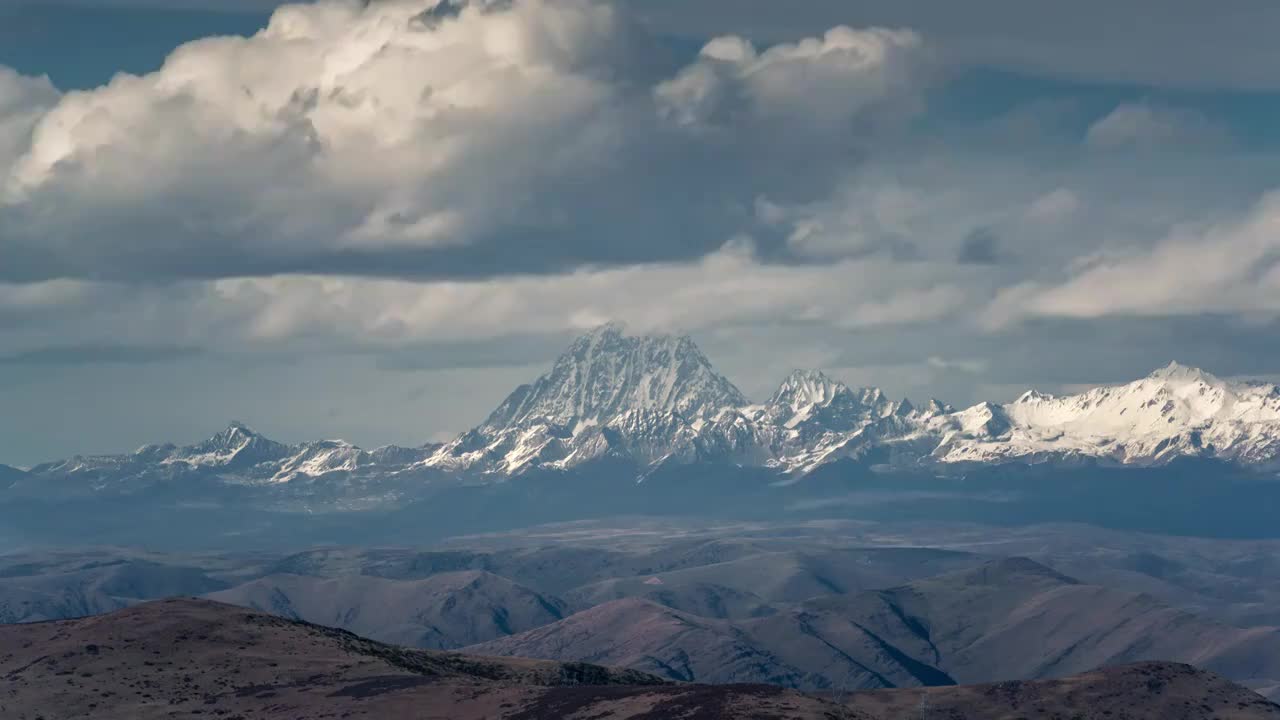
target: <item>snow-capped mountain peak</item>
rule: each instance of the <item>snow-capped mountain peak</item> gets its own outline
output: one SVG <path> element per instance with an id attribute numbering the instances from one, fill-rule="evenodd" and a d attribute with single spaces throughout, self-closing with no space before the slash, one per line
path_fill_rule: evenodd
<path id="1" fill-rule="evenodd" d="M 203 443 L 207 448 L 233 451 L 241 448 L 257 439 L 262 439 L 262 436 L 255 432 L 242 422 L 238 421 L 231 421 L 226 428 Z"/>
<path id="2" fill-rule="evenodd" d="M 842 461 L 898 466 L 962 463 L 1047 463 L 1078 460 L 1140 466 L 1160 465 L 1182 457 L 1210 458 L 1260 469 L 1280 468 L 1280 388 L 1269 384 L 1223 380 L 1203 371 L 1174 363 L 1127 384 L 1099 386 L 1076 394 L 1053 395 L 1030 390 L 1007 404 L 983 402 L 960 411 L 933 399 L 917 407 L 906 401 L 892 401 L 876 388 L 854 389 L 818 370 L 793 371 L 765 403 L 752 405 L 714 368 L 689 337 L 627 335 L 621 327 L 611 324 L 575 339 L 545 375 L 513 392 L 486 422 L 444 445 L 366 451 L 340 440 L 287 445 L 271 441 L 238 422 L 194 446 L 148 445 L 128 455 L 82 457 L 36 466 L 23 476 L 36 488 L 52 477 L 82 477 L 94 490 L 134 488 L 186 478 L 212 478 L 229 484 L 321 489 L 320 493 L 364 493 L 380 502 L 394 500 L 400 488 L 424 478 L 472 481 L 484 477 L 506 478 L 530 469 L 565 470 L 605 459 L 633 464 L 640 478 L 658 466 L 698 463 L 769 468 L 795 480 L 820 467 Z"/>
<path id="3" fill-rule="evenodd" d="M 831 378 L 819 370 L 798 370 L 792 372 L 783 382 L 769 402 L 773 405 L 783 405 L 794 408 L 811 405 L 827 405 L 839 394 L 851 392 L 849 388 L 843 383 Z"/>
<path id="4" fill-rule="evenodd" d="M 515 391 L 487 422 L 440 449 L 425 465 L 452 471 L 512 475 L 530 467 L 567 468 L 604 457 L 626 458 L 640 465 L 675 462 L 724 462 L 765 465 L 796 475 L 844 458 L 892 458 L 894 463 L 1033 462 L 1082 457 L 1125 464 L 1159 464 L 1181 456 L 1206 456 L 1254 464 L 1280 462 L 1280 392 L 1271 386 L 1225 382 L 1201 370 L 1174 363 L 1126 385 L 1098 387 L 1079 394 L 1056 396 L 1031 390 L 1008 404 L 986 402 L 958 411 L 935 400 L 918 408 L 907 401 L 892 401 L 876 388 L 854 389 L 819 370 L 794 370 L 764 404 L 750 405 L 729 381 L 718 374 L 689 337 L 630 336 L 618 325 L 608 325 L 576 339 L 543 377 Z"/>
<path id="5" fill-rule="evenodd" d="M 1011 404 L 990 409 L 989 418 L 1004 431 L 1000 433 L 978 432 L 985 427 L 974 408 L 956 414 L 948 424 L 965 438 L 940 449 L 943 459 L 987 462 L 1021 458 L 1090 457 L 1127 464 L 1155 464 L 1186 456 L 1211 457 L 1255 463 L 1273 463 L 1280 459 L 1280 392 L 1272 385 L 1225 381 L 1197 368 L 1172 363 L 1138 380 L 1122 385 L 1097 387 L 1075 395 L 1054 396 L 1028 391 Z"/>
<path id="6" fill-rule="evenodd" d="M 690 418 L 706 417 L 725 407 L 747 404 L 739 389 L 716 372 L 692 339 L 686 336 L 629 336 L 619 324 L 608 324 L 576 339 L 556 361 L 550 371 L 530 385 L 519 388 L 485 422 L 487 428 L 498 429 L 536 420 L 569 427 L 581 422 L 602 425 L 621 414 L 632 411 L 671 413 Z"/>
<path id="7" fill-rule="evenodd" d="M 1154 371 L 1148 376 L 1149 380 L 1161 381 L 1178 384 L 1199 382 L 1209 384 L 1222 384 L 1221 380 L 1199 368 L 1183 365 L 1174 361 L 1168 365 Z"/>
<path id="8" fill-rule="evenodd" d="M 1193 427 L 1219 418 L 1229 419 L 1242 399 L 1258 394 L 1256 385 L 1225 382 L 1199 369 L 1179 365 L 1175 363 L 1154 372 L 1146 377 L 1124 385 L 1098 387 L 1079 394 L 1060 397 L 1033 392 L 1026 393 L 1006 408 L 1016 421 L 1039 426 L 1086 426 L 1092 433 L 1125 432 L 1130 434 Z"/>
<path id="9" fill-rule="evenodd" d="M 701 452 L 697 437 L 704 428 L 718 426 L 714 420 L 727 408 L 746 406 L 745 396 L 716 370 L 689 336 L 629 336 L 620 324 L 608 324 L 575 339 L 548 372 L 529 385 L 518 387 L 482 425 L 446 445 L 426 464 L 454 470 L 484 468 L 486 472 L 509 474 L 531 466 L 567 466 L 606 456 L 618 455 L 650 462 L 675 456 L 694 457 Z"/>
<path id="10" fill-rule="evenodd" d="M 796 428 L 803 425 L 817 423 L 828 429 L 847 429 L 877 418 L 911 410 L 909 403 L 892 403 L 879 388 L 865 388 L 853 389 L 817 370 L 796 370 L 785 379 L 766 406 L 766 416 L 773 422 L 788 428 Z"/>
<path id="11" fill-rule="evenodd" d="M 233 421 L 225 430 L 196 445 L 174 449 L 164 461 L 170 463 L 179 462 L 194 466 L 223 466 L 246 467 L 283 458 L 289 454 L 288 446 L 273 441 L 255 432 L 241 422 Z"/>

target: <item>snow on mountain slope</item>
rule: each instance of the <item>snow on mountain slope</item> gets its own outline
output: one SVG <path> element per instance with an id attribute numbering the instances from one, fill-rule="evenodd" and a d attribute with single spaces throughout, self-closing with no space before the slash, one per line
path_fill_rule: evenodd
<path id="1" fill-rule="evenodd" d="M 690 337 L 628 335 L 617 325 L 606 325 L 575 340 L 544 376 L 515 390 L 482 424 L 442 446 L 364 450 L 339 440 L 289 445 L 274 442 L 237 423 L 206 441 L 191 446 L 151 445 L 127 455 L 78 457 L 9 475 L 9 492 L 71 487 L 128 492 L 173 480 L 208 478 L 224 484 L 276 486 L 289 491 L 326 481 L 313 495 L 338 496 L 360 494 L 389 502 L 422 478 L 504 479 L 531 469 L 568 469 L 610 457 L 636 465 L 639 478 L 658 465 L 704 463 L 770 468 L 797 479 L 824 465 L 845 459 L 891 466 L 970 463 L 1036 463 L 1087 460 L 1126 465 L 1160 465 L 1181 457 L 1213 458 L 1259 469 L 1280 468 L 1280 390 L 1275 385 L 1226 381 L 1196 369 L 1173 364 L 1132 383 L 1058 397 L 1029 391 L 1010 404 L 983 403 L 958 411 L 933 399 L 918 407 L 873 388 L 854 389 L 818 371 L 796 370 L 765 403 L 751 404 L 731 382 L 717 373 Z M 47 483 L 65 477 L 80 480 L 79 484 Z"/>
<path id="2" fill-rule="evenodd" d="M 877 388 L 853 389 L 819 371 L 799 369 L 788 376 L 767 404 L 758 409 L 755 417 L 771 440 L 771 460 L 766 464 L 793 473 L 802 473 L 837 459 L 862 457 L 870 450 L 891 442 L 902 441 L 919 434 L 918 421 L 932 411 L 932 405 L 921 413 L 907 400 L 891 401 Z"/>
<path id="3" fill-rule="evenodd" d="M 532 421 L 571 426 L 575 423 L 598 424 L 628 412 L 638 411 L 694 418 L 711 414 L 724 407 L 746 405 L 746 400 L 736 387 L 712 368 L 710 363 L 688 336 L 626 336 L 619 325 L 608 324 L 577 339 L 556 362 L 551 371 L 531 385 L 518 388 L 488 419 L 483 427 L 498 429 L 521 425 Z"/>
<path id="4" fill-rule="evenodd" d="M 315 477 L 334 472 L 354 472 L 371 461 L 371 454 L 349 443 L 339 440 L 327 440 L 299 445 L 281 464 L 279 470 L 273 475 L 272 480 L 278 482 L 286 482 L 302 476 Z M 395 467 L 390 463 L 385 463 L 389 467 Z"/>
<path id="5" fill-rule="evenodd" d="M 271 440 L 234 421 L 225 430 L 202 442 L 187 447 L 168 444 L 143 446 L 131 454 L 76 457 L 35 467 L 12 484 L 20 491 L 39 492 L 53 488 L 65 489 L 71 487 L 65 483 L 49 484 L 49 480 L 79 480 L 86 489 L 97 491 L 133 492 L 161 483 L 202 478 L 228 485 L 264 486 L 313 481 L 319 478 L 358 480 L 354 485 L 366 485 L 368 480 L 381 481 L 412 472 L 439 447 L 401 448 L 392 446 L 366 451 L 343 441 L 325 441 L 288 445 Z"/>
<path id="6" fill-rule="evenodd" d="M 237 468 L 249 468 L 262 463 L 267 463 L 285 458 L 290 454 L 290 447 L 258 435 L 240 422 L 232 422 L 226 430 L 197 445 L 180 448 L 173 448 L 161 462 L 166 463 L 185 463 L 192 466 Z"/>
<path id="7" fill-rule="evenodd" d="M 915 410 L 908 401 L 896 402 L 888 400 L 880 390 L 875 388 L 863 388 L 856 391 L 816 370 L 796 370 L 786 379 L 765 407 L 765 415 L 768 420 L 790 430 L 807 431 L 848 430 L 880 418 L 898 414 L 907 414 Z"/>
<path id="8" fill-rule="evenodd" d="M 931 427 L 943 437 L 933 457 L 944 462 L 989 462 L 1066 457 L 1093 457 L 1126 464 L 1153 465 L 1184 456 L 1207 457 L 1257 465 L 1275 464 L 1280 456 L 1280 390 L 1275 385 L 1224 381 L 1201 370 L 1174 363 L 1134 382 L 1114 387 L 1099 387 L 1077 395 L 1057 397 L 1031 391 L 1003 406 L 984 404 L 934 420 Z"/>
<path id="9" fill-rule="evenodd" d="M 934 406 L 920 413 L 908 401 L 894 402 L 873 388 L 855 390 L 817 371 L 795 371 L 766 403 L 752 406 L 730 381 L 717 373 L 690 337 L 628 336 L 618 325 L 607 325 L 577 339 L 546 374 L 533 383 L 517 389 L 484 423 L 446 446 L 425 464 L 453 471 L 511 475 L 532 467 L 567 468 L 605 457 L 623 458 L 641 464 L 712 462 L 771 467 L 790 472 L 804 471 L 832 459 L 860 454 L 852 451 L 833 453 L 834 447 L 848 448 L 848 436 L 877 423 L 884 426 L 875 438 L 901 433 L 918 434 L 917 426 L 902 427 L 907 418 L 922 418 L 938 412 Z"/>
<path id="10" fill-rule="evenodd" d="M 875 388 L 854 389 L 816 370 L 793 371 L 766 403 L 751 405 L 710 364 L 689 338 L 628 336 L 612 324 L 578 339 L 543 378 L 516 391 L 483 425 L 467 433 L 426 462 L 434 467 L 510 475 L 532 467 L 566 468 L 604 457 L 627 458 L 641 465 L 669 462 L 723 462 L 769 467 L 798 476 L 843 458 L 893 464 L 1043 462 L 1088 459 L 1117 464 L 1159 465 L 1180 457 L 1205 457 L 1263 467 L 1280 464 L 1280 391 L 1273 385 L 1224 381 L 1200 370 L 1173 364 L 1133 383 L 1058 398 L 1030 391 L 1011 404 L 983 403 L 958 411 L 933 399 L 917 409 L 908 401 L 892 401 Z"/>
<path id="11" fill-rule="evenodd" d="M 511 474 L 533 466 L 567 467 L 608 456 L 627 457 L 647 464 L 675 458 L 688 461 L 703 457 L 705 448 L 724 449 L 725 443 L 704 441 L 704 436 L 723 426 L 720 417 L 726 410 L 748 405 L 740 390 L 713 369 L 707 359 L 689 337 L 625 335 L 620 326 L 610 324 L 576 339 L 547 374 L 513 392 L 483 424 L 442 448 L 427 464 L 434 467 Z"/>

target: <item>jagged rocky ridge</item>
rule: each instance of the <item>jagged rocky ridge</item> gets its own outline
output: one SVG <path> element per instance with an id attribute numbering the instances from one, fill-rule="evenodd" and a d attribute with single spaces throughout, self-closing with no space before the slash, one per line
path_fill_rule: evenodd
<path id="1" fill-rule="evenodd" d="M 146 445 L 127 455 L 80 456 L 40 465 L 12 477 L 6 488 L 0 476 L 0 485 L 10 497 L 70 497 L 103 493 L 128 494 L 170 485 L 182 485 L 184 501 L 199 501 L 198 490 L 215 492 L 219 488 L 270 489 L 282 499 L 324 498 L 353 509 L 392 502 L 411 494 L 413 486 L 437 479 L 439 473 L 423 464 L 438 450 L 439 444 L 412 448 L 390 446 L 367 451 L 341 440 L 326 440 L 289 445 L 271 440 L 234 421 L 225 430 L 202 442 L 191 446 Z"/>
<path id="2" fill-rule="evenodd" d="M 238 423 L 194 446 L 148 445 L 128 455 L 79 457 L 0 475 L 0 487 L 16 492 L 64 479 L 88 491 L 151 487 L 158 481 L 199 477 L 221 484 L 315 489 L 333 481 L 351 496 L 395 498 L 396 488 L 443 480 L 499 480 L 533 469 L 568 469 L 609 458 L 635 464 L 641 471 L 665 464 L 711 463 L 770 468 L 794 479 L 841 458 L 897 466 L 1095 461 L 1115 465 L 1154 466 L 1184 457 L 1211 458 L 1265 471 L 1280 467 L 1280 388 L 1270 384 L 1224 381 L 1197 369 L 1172 364 L 1134 382 L 1058 397 L 1030 391 L 1009 404 L 982 403 L 960 411 L 934 400 L 921 405 L 889 399 L 879 389 L 849 387 L 815 370 L 794 371 L 765 403 L 752 403 L 712 366 L 690 337 L 632 336 L 610 324 L 576 339 L 547 374 L 515 390 L 482 424 L 446 444 L 364 450 L 339 440 L 287 445 L 274 442 Z"/>
<path id="3" fill-rule="evenodd" d="M 533 467 L 567 468 L 605 457 L 627 458 L 640 464 L 709 462 L 771 467 L 794 476 L 843 458 L 897 465 L 1069 461 L 1087 459 L 1113 464 L 1158 465 L 1179 457 L 1211 458 L 1271 469 L 1280 458 L 1280 390 L 1275 385 L 1229 382 L 1175 363 L 1133 383 L 1060 398 L 1030 391 L 1010 404 L 983 403 L 959 412 L 933 399 L 919 408 L 907 400 L 893 401 L 876 388 L 853 389 L 816 370 L 793 372 L 765 404 L 752 404 L 727 380 L 717 373 L 689 337 L 629 337 L 611 324 L 578 339 L 542 379 L 516 390 L 486 422 L 438 450 L 425 464 L 449 470 L 511 475 Z"/>
<path id="4" fill-rule="evenodd" d="M 931 419 L 951 410 L 935 400 L 919 410 L 907 401 L 890 401 L 879 389 L 852 389 L 817 371 L 797 371 L 791 374 L 766 404 L 751 404 L 730 381 L 719 375 L 689 337 L 627 336 L 619 326 L 607 325 L 577 339 L 549 372 L 534 383 L 518 388 L 483 424 L 441 448 L 426 464 L 441 469 L 511 475 L 533 467 L 564 469 L 605 458 L 622 458 L 643 465 L 704 462 L 772 467 L 791 473 L 806 471 L 839 457 L 860 457 L 891 443 L 918 455 L 919 431 Z"/>

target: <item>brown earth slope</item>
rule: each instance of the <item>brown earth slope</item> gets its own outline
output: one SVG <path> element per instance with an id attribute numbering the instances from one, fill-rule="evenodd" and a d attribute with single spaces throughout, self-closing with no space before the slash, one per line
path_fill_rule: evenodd
<path id="1" fill-rule="evenodd" d="M 196 718 L 257 719 L 382 718 L 477 720 L 483 718 L 529 720 L 577 716 L 596 718 L 831 718 L 836 706 L 777 687 L 674 686 L 642 673 L 577 663 L 483 658 L 386 646 L 342 631 L 296 622 L 255 611 L 202 600 L 171 600 L 144 604 L 93 618 L 0 627 L 0 719 L 16 720 Z"/>
<path id="2" fill-rule="evenodd" d="M 1280 707 L 1217 675 L 1182 664 L 1148 662 L 1105 669 L 1056 680 L 1026 681 L 954 687 L 864 692 L 847 698 L 847 707 L 880 718 L 952 720 L 1196 720 L 1211 718 L 1234 720 L 1280 717 Z"/>
<path id="3" fill-rule="evenodd" d="M 932 720 L 1011 720 L 1018 718 L 1113 720 L 1280 720 L 1280 707 L 1217 676 L 1185 666 L 1154 663 L 1110 669 L 1056 681 L 1015 683 L 987 686 L 892 690 L 817 698 L 773 686 L 668 684 L 646 674 L 585 664 L 476 657 L 454 653 L 413 650 L 384 645 L 343 632 L 204 600 L 174 600 L 149 603 L 93 618 L 0 627 L 0 719 L 9 720 L 220 718 L 227 720 L 374 718 L 393 720 L 671 720 L 895 720 L 923 716 Z"/>

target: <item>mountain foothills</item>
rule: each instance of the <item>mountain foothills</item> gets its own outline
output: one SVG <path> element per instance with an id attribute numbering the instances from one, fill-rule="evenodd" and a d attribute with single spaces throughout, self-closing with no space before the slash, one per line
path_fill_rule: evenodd
<path id="1" fill-rule="evenodd" d="M 902 718 L 925 698 L 946 718 L 1048 717 L 1206 719 L 1277 717 L 1280 694 L 1280 630 L 1275 623 L 1277 540 L 1250 541 L 1145 535 L 1063 524 L 1028 528 L 819 520 L 791 524 L 662 520 L 625 524 L 577 522 L 450 539 L 436 547 L 318 547 L 300 551 L 160 552 L 104 547 L 0 551 L 0 717 L 321 717 L 415 717 L 414 708 L 431 707 L 438 717 Z"/>
<path id="2" fill-rule="evenodd" d="M 689 718 L 693 719 L 766 718 L 881 720 L 907 717 L 925 700 L 935 716 L 995 720 L 1032 709 L 1036 716 L 1152 720 L 1227 718 L 1259 720 L 1280 718 L 1280 707 L 1214 674 L 1171 663 L 1148 663 L 1108 669 L 1054 681 L 985 686 L 890 690 L 824 699 L 775 686 L 675 684 L 642 673 L 587 664 L 489 658 L 387 646 L 342 632 L 207 601 L 173 600 L 145 604 L 100 617 L 0 628 L 0 672 L 6 680 L 0 715 L 18 720 L 88 717 L 117 718 L 225 717 L 247 719 L 288 717 L 300 720 L 341 717 L 419 718 L 424 711 L 454 720 L 570 718 Z"/>
<path id="3" fill-rule="evenodd" d="M 1233 628 L 1181 612 L 1144 595 L 1085 584 L 1025 558 L 1008 558 L 882 590 L 818 596 L 802 602 L 779 605 L 774 613 L 735 620 L 713 619 L 635 597 L 604 603 L 560 621 L 466 648 L 479 655 L 542 658 L 563 661 L 584 660 L 638 670 L 675 680 L 720 683 L 770 683 L 811 691 L 835 688 L 862 689 L 945 685 L 1048 678 L 1144 660 L 1185 661 L 1259 687 L 1274 687 L 1280 678 L 1280 630 L 1269 627 Z"/>
<path id="4" fill-rule="evenodd" d="M 194 446 L 151 445 L 128 455 L 81 457 L 40 465 L 26 472 L 5 468 L 0 483 L 11 496 L 57 489 L 70 493 L 131 492 L 179 478 L 211 480 L 217 484 L 276 487 L 280 494 L 338 492 L 352 508 L 395 501 L 407 486 L 455 481 L 473 484 L 498 481 L 534 470 L 564 471 L 600 462 L 621 462 L 633 466 L 640 476 L 657 467 L 698 464 L 759 468 L 793 481 L 842 459 L 891 468 L 957 468 L 1019 464 L 1160 467 L 1180 458 L 1213 459 L 1251 470 L 1270 471 L 1280 466 L 1280 388 L 1271 384 L 1224 381 L 1198 369 L 1172 364 L 1130 384 L 1095 388 L 1077 395 L 1053 396 L 1030 391 L 1008 404 L 983 403 L 960 411 L 934 400 L 917 406 L 906 400 L 891 400 L 875 388 L 853 389 L 817 371 L 795 371 L 764 403 L 753 403 L 715 369 L 689 337 L 629 336 L 617 325 L 607 325 L 576 339 L 547 374 L 513 392 L 482 424 L 446 444 L 366 450 L 333 439 L 290 446 L 267 439 L 238 423 Z"/>

